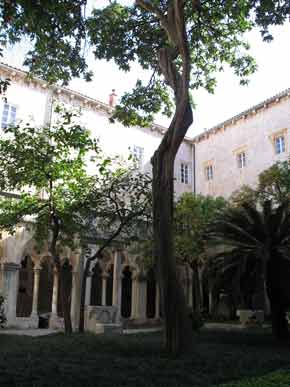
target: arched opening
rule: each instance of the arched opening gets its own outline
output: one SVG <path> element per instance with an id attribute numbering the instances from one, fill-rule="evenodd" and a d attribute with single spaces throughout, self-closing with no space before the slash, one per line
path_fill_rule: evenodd
<path id="1" fill-rule="evenodd" d="M 111 265 L 108 271 L 107 283 L 106 288 L 106 305 L 110 306 L 112 305 L 113 289 L 113 273 L 114 267 L 115 266 Z"/>
<path id="2" fill-rule="evenodd" d="M 40 272 L 39 294 L 38 301 L 38 315 L 50 313 L 51 311 L 53 283 L 53 267 L 51 261 L 51 260 L 48 256 L 42 263 L 42 268 Z"/>
<path id="3" fill-rule="evenodd" d="M 64 296 L 65 302 L 69 303 L 69 309 L 71 305 L 71 301 L 72 279 L 72 268 L 67 258 L 63 263 L 61 267 L 59 278 L 59 283 L 58 304 L 58 316 L 63 317 L 62 298 L 62 287 L 64 287 Z"/>
<path id="4" fill-rule="evenodd" d="M 147 277 L 147 302 L 146 313 L 148 318 L 153 318 L 155 317 L 156 307 L 156 284 L 155 273 L 153 268 L 152 268 L 148 270 Z"/>
<path id="5" fill-rule="evenodd" d="M 131 317 L 131 311 L 132 291 L 132 274 L 130 269 L 129 266 L 126 266 L 123 271 L 122 286 L 122 294 L 121 309 L 121 313 L 122 317 L 127 318 Z"/>
<path id="6" fill-rule="evenodd" d="M 33 263 L 30 256 L 25 256 L 21 262 L 21 267 L 19 271 L 19 282 L 17 299 L 16 312 L 17 317 L 29 317 L 32 311 L 33 293 L 34 282 Z"/>
<path id="7" fill-rule="evenodd" d="M 92 271 L 93 273 L 92 277 L 91 296 L 90 301 L 90 305 L 102 305 L 102 270 L 98 262 L 97 262 L 94 267 Z"/>

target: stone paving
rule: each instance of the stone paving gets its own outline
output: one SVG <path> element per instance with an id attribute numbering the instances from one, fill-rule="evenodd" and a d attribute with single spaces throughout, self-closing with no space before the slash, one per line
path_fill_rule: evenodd
<path id="1" fill-rule="evenodd" d="M 50 329 L 0 329 L 0 334 L 16 335 L 23 336 L 29 336 L 34 337 L 45 336 L 59 333 L 61 331 L 58 331 Z"/>

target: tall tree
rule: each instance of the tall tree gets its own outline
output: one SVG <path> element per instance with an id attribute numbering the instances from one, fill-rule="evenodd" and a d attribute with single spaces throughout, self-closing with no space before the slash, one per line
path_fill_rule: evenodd
<path id="1" fill-rule="evenodd" d="M 171 123 L 152 159 L 153 171 L 153 219 L 155 252 L 158 261 L 165 322 L 165 343 L 168 350 L 174 354 L 189 344 L 188 335 L 189 324 L 186 316 L 184 295 L 177 279 L 173 237 L 173 167 L 177 151 L 193 119 L 189 90 L 204 87 L 209 91 L 214 91 L 216 73 L 222 70 L 225 63 L 229 64 L 245 84 L 246 78 L 256 69 L 252 59 L 247 53 L 248 45 L 241 36 L 256 25 L 260 27 L 265 40 L 271 39 L 268 29 L 269 25 L 282 24 L 290 14 L 289 0 L 282 0 L 278 2 L 265 0 L 221 0 L 209 1 L 194 0 L 190 1 L 180 0 L 138 0 L 125 6 L 117 1 L 109 2 L 108 6 L 101 9 L 96 9 L 87 17 L 85 13 L 86 0 L 71 1 L 61 0 L 37 3 L 22 1 L 5 2 L 0 9 L 2 40 L 16 41 L 22 35 L 29 35 L 35 44 L 25 60 L 35 74 L 43 75 L 54 81 L 61 78 L 66 82 L 72 77 L 84 73 L 86 78 L 90 78 L 83 55 L 81 43 L 89 41 L 93 48 L 97 59 L 113 59 L 122 70 L 129 71 L 131 62 L 137 60 L 143 68 L 153 71 L 153 75 L 147 86 L 138 81 L 134 90 L 124 95 L 112 118 L 121 120 L 126 125 L 134 124 L 146 126 L 152 123 L 154 113 L 160 111 L 170 116 L 174 100 L 175 108 Z"/>
<path id="2" fill-rule="evenodd" d="M 175 235 L 176 257 L 184 264 L 189 265 L 192 270 L 193 294 L 193 310 L 196 314 L 200 313 L 202 305 L 202 292 L 201 273 L 207 258 L 207 246 L 205 242 L 205 235 L 208 227 L 217 217 L 226 206 L 226 201 L 222 198 L 205 197 L 201 195 L 195 195 L 191 193 L 184 193 L 178 200 L 175 206 L 174 216 L 175 222 Z"/>

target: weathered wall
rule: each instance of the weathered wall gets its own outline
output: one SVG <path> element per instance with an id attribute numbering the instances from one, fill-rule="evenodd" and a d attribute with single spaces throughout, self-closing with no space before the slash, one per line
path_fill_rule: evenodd
<path id="1" fill-rule="evenodd" d="M 249 115 L 245 118 L 241 118 L 237 122 L 219 129 L 216 133 L 205 134 L 205 138 L 196 143 L 196 180 L 197 192 L 206 195 L 223 196 L 228 197 L 234 191 L 244 184 L 255 186 L 259 173 L 271 166 L 274 162 L 285 160 L 289 154 L 290 97 L 285 97 L 265 108 Z M 281 131 L 284 131 L 286 149 L 284 153 L 276 154 L 273 142 L 273 136 Z M 237 164 L 237 152 L 244 149 L 246 153 L 246 168 L 239 169 Z M 207 181 L 205 175 L 205 167 L 208 163 L 212 163 L 213 167 L 213 180 Z"/>

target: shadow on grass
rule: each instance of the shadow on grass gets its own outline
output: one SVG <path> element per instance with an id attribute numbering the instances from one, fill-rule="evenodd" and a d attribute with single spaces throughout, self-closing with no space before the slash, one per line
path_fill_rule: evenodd
<path id="1" fill-rule="evenodd" d="M 190 352 L 178 358 L 173 358 L 167 355 L 162 349 L 162 339 L 160 334 L 143 334 L 109 337 L 84 334 L 76 334 L 69 336 L 61 334 L 36 338 L 0 335 L 0 386 L 9 386 L 125 386 L 173 386 L 214 386 L 224 383 L 248 377 L 258 377 L 275 370 L 289 367 L 290 351 L 290 346 L 277 346 L 269 332 L 239 332 L 203 331 L 195 334 L 188 340 L 192 340 L 192 348 Z"/>

